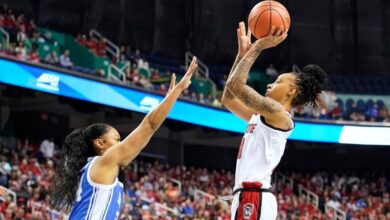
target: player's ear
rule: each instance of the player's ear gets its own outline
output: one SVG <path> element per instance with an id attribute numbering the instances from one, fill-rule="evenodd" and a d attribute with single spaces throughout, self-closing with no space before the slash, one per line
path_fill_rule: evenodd
<path id="1" fill-rule="evenodd" d="M 94 145 L 97 150 L 102 150 L 104 147 L 104 141 L 102 139 L 98 138 L 98 139 L 93 140 Z"/>
<path id="2" fill-rule="evenodd" d="M 291 96 L 296 96 L 298 92 L 298 90 L 296 86 L 291 86 L 288 92 L 288 95 Z"/>

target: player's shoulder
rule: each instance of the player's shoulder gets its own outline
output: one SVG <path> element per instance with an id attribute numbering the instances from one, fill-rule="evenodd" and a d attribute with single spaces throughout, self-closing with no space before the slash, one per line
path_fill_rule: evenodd
<path id="1" fill-rule="evenodd" d="M 262 123 L 268 127 L 274 130 L 286 132 L 288 132 L 295 128 L 295 124 L 291 116 L 287 111 L 286 114 L 281 114 L 279 118 L 278 116 L 278 120 L 272 119 L 267 118 L 261 115 L 259 116 L 261 120 Z"/>

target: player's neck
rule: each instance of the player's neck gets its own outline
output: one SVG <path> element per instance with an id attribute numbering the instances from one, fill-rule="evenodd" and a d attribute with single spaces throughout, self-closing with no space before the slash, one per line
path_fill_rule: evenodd
<path id="1" fill-rule="evenodd" d="M 282 105 L 286 111 L 290 113 L 291 115 L 292 107 L 290 103 L 286 103 Z"/>

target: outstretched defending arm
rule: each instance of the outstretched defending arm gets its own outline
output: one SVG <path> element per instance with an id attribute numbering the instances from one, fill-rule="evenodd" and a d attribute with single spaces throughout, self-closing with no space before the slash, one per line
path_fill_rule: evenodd
<path id="1" fill-rule="evenodd" d="M 197 67 L 196 58 L 194 58 L 187 72 L 178 84 L 176 86 L 176 79 L 174 74 L 172 77 L 170 88 L 166 96 L 159 106 L 147 114 L 139 126 L 128 135 L 124 140 L 113 146 L 99 158 L 96 161 L 93 165 L 91 171 L 91 176 L 93 180 L 99 183 L 108 184 L 112 183 L 115 179 L 119 171 L 119 166 L 127 166 L 140 152 L 146 145 L 157 130 L 166 118 L 174 104 L 182 92 L 190 85 L 192 76 Z"/>

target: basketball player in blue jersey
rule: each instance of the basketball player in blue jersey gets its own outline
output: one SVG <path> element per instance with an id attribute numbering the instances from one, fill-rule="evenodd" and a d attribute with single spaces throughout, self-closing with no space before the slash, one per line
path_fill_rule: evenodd
<path id="1" fill-rule="evenodd" d="M 194 57 L 185 75 L 177 85 L 175 75 L 172 76 L 170 87 L 166 96 L 159 106 L 147 114 L 138 127 L 134 130 L 122 141 L 117 130 L 109 125 L 105 124 L 93 124 L 83 129 L 79 129 L 75 130 L 66 137 L 60 152 L 60 159 L 57 169 L 53 194 L 52 195 L 52 203 L 58 210 L 70 210 L 69 220 L 110 220 L 117 219 L 124 201 L 124 175 L 122 168 L 127 166 L 140 152 L 146 145 L 165 119 L 176 101 L 182 92 L 190 85 L 192 76 L 197 67 L 197 61 Z"/>
<path id="2" fill-rule="evenodd" d="M 315 107 L 318 94 L 326 88 L 327 75 L 321 68 L 315 65 L 309 65 L 303 68 L 302 72 L 297 73 L 293 72 L 281 74 L 272 84 L 268 85 L 266 95 L 262 96 L 246 84 L 250 69 L 262 51 L 278 45 L 286 39 L 287 32 L 283 33 L 273 26 L 270 35 L 260 39 L 252 44 L 250 31 L 246 32 L 245 24 L 241 22 L 237 31 L 237 35 L 239 48 L 235 63 L 234 63 L 223 93 L 222 102 L 229 110 L 246 121 L 248 125 L 241 143 L 237 159 L 235 178 L 234 193 L 231 209 L 231 219 L 262 220 L 275 220 L 277 216 L 277 205 L 275 196 L 270 192 L 272 172 L 279 163 L 284 152 L 286 140 L 294 127 L 290 112 L 294 106 L 310 104 Z"/>

